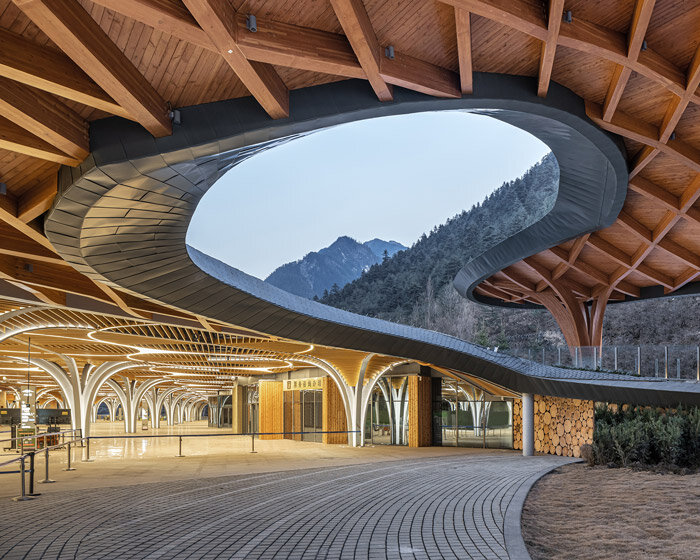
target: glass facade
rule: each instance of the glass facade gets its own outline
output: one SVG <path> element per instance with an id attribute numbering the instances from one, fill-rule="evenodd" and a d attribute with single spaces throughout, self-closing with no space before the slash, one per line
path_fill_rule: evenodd
<path id="1" fill-rule="evenodd" d="M 408 376 L 387 377 L 383 377 L 375 384 L 367 406 L 365 421 L 365 442 L 377 445 L 408 445 Z"/>
<path id="2" fill-rule="evenodd" d="M 322 390 L 297 390 L 297 391 L 284 391 L 284 432 L 297 432 L 284 435 L 285 439 L 293 439 L 299 441 L 305 441 L 322 442 L 322 396 Z"/>
<path id="3" fill-rule="evenodd" d="M 220 395 L 209 397 L 208 402 L 210 413 L 208 417 L 208 426 L 213 427 L 228 428 L 232 427 L 232 397 L 230 394 L 226 395 Z"/>
<path id="4" fill-rule="evenodd" d="M 434 389 L 439 387 L 439 392 L 434 390 L 433 409 L 433 420 L 435 443 L 439 445 L 448 446 L 495 448 L 513 448 L 512 400 L 493 396 L 466 382 L 443 378 L 440 383 L 434 384 Z"/>
<path id="5" fill-rule="evenodd" d="M 243 412 L 243 433 L 255 433 L 259 432 L 258 418 L 259 416 L 259 400 L 258 385 L 245 386 L 245 404 Z"/>

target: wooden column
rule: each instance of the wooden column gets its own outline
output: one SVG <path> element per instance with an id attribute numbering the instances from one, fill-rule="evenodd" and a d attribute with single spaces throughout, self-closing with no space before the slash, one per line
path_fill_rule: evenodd
<path id="1" fill-rule="evenodd" d="M 582 303 L 573 301 L 564 302 L 552 289 L 547 289 L 535 295 L 536 299 L 551 313 L 561 330 L 569 347 L 586 346 L 590 346 L 590 339 L 588 327 L 588 319 L 585 308 Z M 573 296 L 569 299 L 574 300 Z"/>
<path id="2" fill-rule="evenodd" d="M 563 291 L 556 293 L 552 290 L 548 289 L 533 295 L 541 304 L 547 308 L 555 319 L 561 330 L 569 347 L 584 346 L 595 346 L 600 347 L 602 343 L 602 333 L 604 316 L 609 298 L 612 292 L 611 287 L 593 299 L 590 309 L 569 293 L 564 301 L 560 296 Z"/>
<path id="3" fill-rule="evenodd" d="M 239 385 L 232 388 L 232 432 L 239 434 L 244 433 L 244 411 L 247 404 L 245 396 L 245 387 Z"/>
<path id="4" fill-rule="evenodd" d="M 324 432 L 329 431 L 347 431 L 346 413 L 345 408 L 341 394 L 335 382 L 329 377 L 324 377 L 323 382 L 322 413 L 322 429 Z M 322 440 L 324 444 L 348 444 L 348 434 L 328 434 L 324 433 Z"/>
<path id="5" fill-rule="evenodd" d="M 410 376 L 408 380 L 409 399 L 409 447 L 416 447 L 431 446 L 432 442 L 432 406 L 431 389 L 432 385 L 431 378 L 427 376 Z"/>
<path id="6" fill-rule="evenodd" d="M 282 432 L 284 427 L 283 422 L 283 385 L 281 381 L 261 381 L 259 385 L 259 428 L 260 432 Z M 260 436 L 261 440 L 283 439 L 283 435 L 270 435 L 268 436 Z"/>

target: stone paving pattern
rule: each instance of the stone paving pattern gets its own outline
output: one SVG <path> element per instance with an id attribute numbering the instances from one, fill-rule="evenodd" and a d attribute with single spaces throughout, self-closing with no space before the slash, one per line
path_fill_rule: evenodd
<path id="1" fill-rule="evenodd" d="M 537 473 L 570 460 L 559 457 L 524 457 L 508 452 L 494 454 L 395 461 L 370 464 L 168 482 L 51 493 L 26 503 L 5 502 L 0 510 L 0 558 L 14 559 L 33 558 L 188 558 L 431 558 L 508 558 L 504 540 L 504 517 L 516 491 Z"/>

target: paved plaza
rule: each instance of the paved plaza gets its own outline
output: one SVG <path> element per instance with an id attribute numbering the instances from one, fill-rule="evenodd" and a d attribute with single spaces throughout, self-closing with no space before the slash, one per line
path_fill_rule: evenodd
<path id="1" fill-rule="evenodd" d="M 439 457 L 420 457 L 318 468 L 224 476 L 74 490 L 57 490 L 58 483 L 37 500 L 21 503 L 6 501 L 0 511 L 0 557 L 9 559 L 36 558 L 386 558 L 520 558 L 518 548 L 507 550 L 506 538 L 518 545 L 520 510 L 527 489 L 540 472 L 570 461 L 557 456 L 522 457 L 510 451 L 467 451 Z M 174 458 L 166 463 L 172 469 L 178 469 Z"/>

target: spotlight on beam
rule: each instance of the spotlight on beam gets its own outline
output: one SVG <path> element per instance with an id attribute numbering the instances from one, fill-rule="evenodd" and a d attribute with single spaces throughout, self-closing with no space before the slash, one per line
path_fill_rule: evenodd
<path id="1" fill-rule="evenodd" d="M 248 15 L 246 19 L 246 26 L 249 31 L 253 33 L 257 32 L 257 24 L 256 17 L 253 15 Z"/>
<path id="2" fill-rule="evenodd" d="M 4 183 L 0 182 L 0 195 L 6 195 L 7 193 L 7 185 Z"/>

